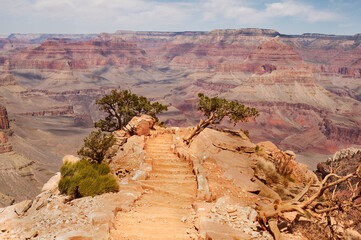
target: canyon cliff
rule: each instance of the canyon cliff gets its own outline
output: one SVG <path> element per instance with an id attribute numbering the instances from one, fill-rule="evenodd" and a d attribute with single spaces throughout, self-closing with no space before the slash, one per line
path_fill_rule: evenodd
<path id="1" fill-rule="evenodd" d="M 234 127 L 225 120 L 220 126 L 248 129 L 252 140 L 257 142 L 270 140 L 282 149 L 289 149 L 297 153 L 297 158 L 315 170 L 318 162 L 342 148 L 361 145 L 361 108 L 360 104 L 361 96 L 360 76 L 361 68 L 361 39 L 359 35 L 341 36 L 315 34 L 285 35 L 273 30 L 255 29 L 240 29 L 236 30 L 216 30 L 209 32 L 144 32 L 118 31 L 112 34 L 80 35 L 15 34 L 0 40 L 0 103 L 6 107 L 13 124 L 14 135 L 8 138 L 15 151 L 32 159 L 40 155 L 40 163 L 52 173 L 60 166 L 61 155 L 75 152 L 81 146 L 81 141 L 92 129 L 93 123 L 101 117 L 94 100 L 115 88 L 127 89 L 169 106 L 169 111 L 160 116 L 160 120 L 175 126 L 188 126 L 197 124 L 202 115 L 197 110 L 197 93 L 202 92 L 210 96 L 218 96 L 257 108 L 261 115 L 257 119 Z M 39 178 L 42 183 L 46 182 L 45 178 Z M 37 151 L 28 151 L 23 149 L 37 149 Z"/>

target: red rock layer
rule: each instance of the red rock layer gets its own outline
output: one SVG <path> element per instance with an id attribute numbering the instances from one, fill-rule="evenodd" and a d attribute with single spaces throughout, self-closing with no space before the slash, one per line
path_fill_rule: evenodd
<path id="1" fill-rule="evenodd" d="M 66 107 L 53 107 L 49 110 L 45 110 L 36 112 L 32 112 L 18 113 L 18 115 L 29 116 L 71 116 L 74 114 L 73 107 L 74 106 L 68 106 Z"/>
<path id="2" fill-rule="evenodd" d="M 14 76 L 10 74 L 7 74 L 3 76 L 0 76 L 0 86 L 9 86 L 16 85 L 16 82 Z"/>
<path id="3" fill-rule="evenodd" d="M 295 82 L 300 83 L 305 86 L 315 86 L 315 81 L 312 72 L 308 70 L 301 67 L 299 68 L 290 68 L 286 70 L 278 70 L 273 72 L 273 74 L 269 75 L 259 75 L 253 76 L 251 77 L 252 81 L 252 84 L 255 85 L 261 83 L 265 85 L 268 85 L 281 84 L 285 86 L 289 86 L 291 87 L 293 86 Z"/>
<path id="4" fill-rule="evenodd" d="M 10 65 L 8 59 L 4 57 L 0 57 L 0 86 L 7 86 L 16 85 L 16 81 L 14 77 L 9 70 Z"/>
<path id="5" fill-rule="evenodd" d="M 138 67 L 145 66 L 149 66 L 150 63 L 144 51 L 140 49 L 133 43 L 126 42 L 118 38 L 112 39 L 110 40 L 98 38 L 98 39 L 80 42 L 68 42 L 64 40 L 53 40 L 44 42 L 41 46 L 35 48 L 20 52 L 12 57 L 10 64 L 10 69 L 39 69 L 44 71 L 65 70 L 79 70 L 99 66 L 110 65 L 123 66 L 130 65 Z"/>
<path id="6" fill-rule="evenodd" d="M 0 130 L 0 154 L 8 152 L 11 152 L 12 151 L 12 147 L 10 143 L 8 143 L 8 137 L 5 133 Z"/>
<path id="7" fill-rule="evenodd" d="M 269 41 L 262 44 L 253 52 L 247 57 L 246 62 L 256 63 L 260 63 L 274 65 L 287 65 L 285 66 L 294 65 L 302 65 L 302 59 L 300 55 L 294 50 L 292 46 L 283 43 L 278 40 L 273 39 Z"/>
<path id="8" fill-rule="evenodd" d="M 8 137 L 4 131 L 2 130 L 8 130 L 9 128 L 9 122 L 6 108 L 4 106 L 0 105 L 0 154 L 12 151 L 12 147 L 10 143 L 8 143 Z"/>
<path id="9" fill-rule="evenodd" d="M 9 129 L 9 123 L 7 111 L 5 107 L 1 105 L 0 106 L 0 129 Z"/>
<path id="10" fill-rule="evenodd" d="M 236 62 L 227 60 L 222 63 L 219 63 L 216 68 L 216 71 L 223 72 L 251 72 L 259 74 L 270 73 L 276 70 L 287 70 L 291 73 L 294 69 L 305 68 L 301 57 L 298 52 L 294 50 L 292 46 L 283 43 L 278 39 L 273 39 L 260 45 L 253 51 L 248 55 L 244 61 L 240 61 Z"/>
<path id="11" fill-rule="evenodd" d="M 338 123 L 329 119 L 324 119 L 324 120 L 321 125 L 322 126 L 322 130 L 325 136 L 329 139 L 347 143 L 349 142 L 357 144 L 356 143 L 360 144 L 361 142 L 361 128 L 356 126 L 358 125 L 357 124 L 347 125 L 343 121 L 342 123 Z M 361 123 L 358 124 L 361 125 Z"/>

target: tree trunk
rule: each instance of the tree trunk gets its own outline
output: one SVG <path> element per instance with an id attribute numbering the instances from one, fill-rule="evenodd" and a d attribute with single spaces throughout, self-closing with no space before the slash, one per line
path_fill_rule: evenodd
<path id="1" fill-rule="evenodd" d="M 188 145 L 192 142 L 194 137 L 196 136 L 201 132 L 207 127 L 211 124 L 213 123 L 213 114 L 211 117 L 206 120 L 204 120 L 202 119 L 196 127 L 191 133 L 189 137 L 187 139 L 183 139 L 186 144 Z"/>

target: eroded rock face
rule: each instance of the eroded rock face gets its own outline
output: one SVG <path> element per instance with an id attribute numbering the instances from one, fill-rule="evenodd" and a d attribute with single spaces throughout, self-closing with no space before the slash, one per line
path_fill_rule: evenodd
<path id="1" fill-rule="evenodd" d="M 59 40 L 55 39 L 43 42 L 41 46 L 21 52 L 15 55 L 10 62 L 10 69 L 38 69 L 45 72 L 60 71 L 64 71 L 69 77 L 73 77 L 72 71 L 75 70 L 87 69 L 98 66 L 105 66 L 111 64 L 119 66 L 126 66 L 130 65 L 143 66 L 149 65 L 145 52 L 137 48 L 136 44 L 124 41 L 120 38 L 110 38 L 105 35 L 101 35 L 97 38 L 92 40 L 80 42 L 73 42 L 65 40 Z"/>
<path id="2" fill-rule="evenodd" d="M 7 111 L 5 107 L 1 105 L 0 106 L 0 129 L 9 129 L 9 123 Z"/>
<path id="3" fill-rule="evenodd" d="M 150 131 L 153 127 L 155 123 L 155 119 L 152 117 L 148 115 L 142 115 L 138 117 L 133 117 L 131 121 L 129 122 L 125 128 L 126 128 L 128 132 L 132 135 L 136 135 L 141 136 L 143 135 L 146 136 L 150 134 Z"/>
<path id="4" fill-rule="evenodd" d="M 209 187 L 211 192 L 215 192 L 217 196 L 224 194 L 219 186 L 221 181 L 220 176 L 233 182 L 234 185 L 241 189 L 240 191 L 255 193 L 274 199 L 286 199 L 290 198 L 300 189 L 309 182 L 318 182 L 316 175 L 308 169 L 306 165 L 296 162 L 295 159 L 296 155 L 291 151 L 282 151 L 275 145 L 271 142 L 265 142 L 255 145 L 249 139 L 238 132 L 228 132 L 224 133 L 209 129 L 205 129 L 196 137 L 189 148 L 192 154 L 198 158 L 207 172 L 205 175 L 209 182 Z M 214 171 L 219 168 L 222 171 Z M 291 177 L 293 182 L 290 181 Z"/>
<path id="5" fill-rule="evenodd" d="M 181 126 L 194 124 L 198 118 L 195 99 L 198 92 L 214 95 L 221 94 L 224 98 L 240 101 L 259 108 L 261 115 L 251 128 L 257 142 L 271 139 L 282 148 L 290 148 L 297 152 L 307 151 L 328 154 L 352 144 L 360 144 L 359 134 L 361 117 L 355 112 L 360 112 L 358 80 L 361 67 L 359 59 L 361 52 L 359 36 L 339 36 L 317 35 L 285 36 L 273 30 L 255 29 L 239 29 L 237 30 L 219 30 L 208 32 L 186 32 L 182 33 L 118 31 L 114 34 L 100 34 L 96 39 L 84 40 L 88 36 L 64 36 L 70 39 L 55 38 L 44 41 L 46 37 L 39 35 L 15 35 L 3 41 L 4 44 L 16 41 L 24 41 L 23 45 L 30 48 L 16 52 L 8 58 L 0 57 L 0 64 L 4 70 L 4 74 L 11 76 L 21 85 L 43 91 L 58 85 L 67 89 L 60 93 L 43 92 L 60 101 L 73 103 L 74 113 L 55 110 L 51 108 L 38 111 L 22 111 L 23 114 L 73 116 L 80 126 L 90 126 L 98 117 L 89 106 L 100 93 L 85 98 L 82 92 L 102 86 L 127 87 L 139 84 L 135 92 L 157 99 L 158 98 L 175 107 L 175 112 L 164 117 L 164 121 Z M 303 135 L 301 139 L 312 139 L 313 148 L 298 138 L 299 133 Z M 272 131 L 268 135 L 259 129 L 272 127 Z M 294 133 L 286 143 L 283 139 L 290 132 Z M 34 39 L 39 46 L 28 43 Z M 71 95 L 69 89 L 74 90 L 74 85 L 77 90 Z"/>
<path id="6" fill-rule="evenodd" d="M 218 131 L 207 128 L 196 137 L 190 147 L 184 145 L 182 138 L 188 135 L 192 128 L 164 128 L 156 127 L 148 137 L 135 135 L 127 136 L 126 132 L 117 132 L 118 137 L 127 137 L 126 142 L 116 145 L 117 153 L 109 161 L 113 173 L 120 169 L 128 170 L 127 176 L 117 176 L 120 183 L 120 192 L 66 201 L 66 196 L 60 195 L 56 186 L 61 174 L 54 175 L 44 186 L 42 192 L 33 200 L 27 200 L 0 210 L 0 238 L 9 239 L 18 239 L 36 236 L 41 239 L 51 239 L 55 237 L 62 239 L 102 239 L 136 236 L 146 235 L 145 229 L 155 222 L 176 227 L 182 234 L 194 239 L 200 238 L 225 239 L 260 239 L 269 240 L 273 237 L 261 228 L 257 219 L 256 202 L 269 203 L 281 198 L 273 188 L 281 186 L 272 186 L 261 175 L 258 170 L 260 160 L 265 161 L 275 168 L 275 163 L 286 161 L 291 163 L 293 169 L 301 168 L 294 162 L 295 154 L 291 151 L 281 151 L 271 142 L 263 142 L 256 145 L 241 131 Z M 285 191 L 292 187 L 297 186 L 291 194 L 296 195 L 309 180 L 306 172 L 299 171 L 303 176 L 298 175 L 293 186 L 282 186 Z M 300 239 L 300 235 L 296 235 L 288 232 L 281 232 L 284 239 Z M 167 238 L 171 229 L 166 229 L 157 235 Z M 169 211 L 162 211 L 162 218 L 153 219 L 154 215 L 159 216 L 159 210 L 165 208 Z M 147 170 L 148 176 L 138 177 L 137 173 Z M 177 214 L 169 210 L 169 204 L 173 204 Z M 192 194 L 185 194 L 184 189 L 191 190 Z M 160 153 L 167 152 L 167 158 Z M 197 186 L 197 198 L 195 194 L 195 186 Z M 149 171 L 143 167 L 149 165 Z M 163 193 L 167 196 L 165 202 Z M 182 209 L 182 215 L 177 213 Z M 165 189 L 164 184 L 170 189 Z M 68 156 L 64 159 L 73 158 Z M 137 204 L 133 203 L 138 199 Z"/>
<path id="7" fill-rule="evenodd" d="M 129 188 L 125 191 L 121 191 L 117 193 L 109 193 L 94 197 L 88 197 L 74 200 L 69 203 L 65 203 L 66 196 L 60 195 L 57 189 L 52 188 L 43 192 L 32 201 L 27 200 L 17 204 L 1 209 L 0 218 L 0 238 L 5 239 L 17 239 L 28 238 L 36 236 L 41 239 L 48 239 L 57 238 L 66 240 L 71 239 L 108 239 L 110 235 L 110 230 L 116 214 L 123 209 L 128 209 L 140 195 L 139 190 Z"/>
<path id="8" fill-rule="evenodd" d="M 10 152 L 12 151 L 12 147 L 10 143 L 8 141 L 8 135 L 12 133 L 10 129 L 8 117 L 6 108 L 4 106 L 0 105 L 0 154 Z"/>
<path id="9" fill-rule="evenodd" d="M 219 30 L 208 32 L 186 32 L 182 33 L 160 32 L 139 32 L 119 31 L 114 34 L 102 34 L 98 36 L 24 35 L 15 34 L 6 39 L 0 40 L 0 99 L 6 106 L 19 130 L 25 135 L 23 143 L 29 141 L 30 148 L 23 147 L 25 153 L 36 153 L 35 149 L 51 149 L 51 153 L 62 154 L 55 156 L 42 153 L 33 158 L 55 159 L 59 165 L 67 147 L 75 146 L 74 139 L 87 136 L 95 121 L 101 118 L 94 100 L 114 88 L 132 89 L 135 93 L 170 106 L 170 111 L 161 116 L 161 120 L 171 125 L 182 126 L 194 126 L 202 116 L 197 110 L 197 93 L 202 92 L 211 96 L 218 96 L 244 103 L 259 110 L 260 114 L 256 121 L 252 120 L 244 125 L 238 126 L 249 130 L 252 138 L 255 142 L 270 140 L 282 149 L 290 149 L 296 153 L 319 154 L 330 154 L 340 149 L 354 145 L 360 145 L 360 93 L 359 83 L 360 75 L 360 36 L 337 36 L 317 35 L 285 36 L 273 30 L 251 29 Z M 58 132 L 67 133 L 68 140 L 62 142 Z M 43 166 L 55 166 L 45 160 Z M 224 120 L 223 126 L 233 128 Z M 34 139 L 43 138 L 47 143 Z M 51 136 L 58 141 L 49 140 Z M 53 174 L 58 169 L 51 169 Z M 35 130 L 27 133 L 29 129 Z"/>

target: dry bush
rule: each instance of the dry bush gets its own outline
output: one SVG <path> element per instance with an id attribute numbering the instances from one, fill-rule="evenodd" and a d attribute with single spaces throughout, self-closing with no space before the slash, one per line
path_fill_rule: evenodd
<path id="1" fill-rule="evenodd" d="M 281 198 L 282 199 L 289 199 L 293 197 L 294 193 L 288 189 L 290 185 L 291 182 L 288 176 L 283 176 L 279 174 L 274 164 L 271 162 L 261 157 L 257 159 L 257 166 L 255 170 L 255 175 L 269 187 L 275 191 Z"/>
<path id="2" fill-rule="evenodd" d="M 321 182 L 316 184 L 311 182 L 296 196 L 292 199 L 287 201 L 278 199 L 268 204 L 259 202 L 257 207 L 259 224 L 265 229 L 268 229 L 274 236 L 275 240 L 282 239 L 282 237 L 277 224 L 280 219 L 288 219 L 283 215 L 288 212 L 294 212 L 299 215 L 305 216 L 315 223 L 326 223 L 325 229 L 329 229 L 331 233 L 331 239 L 338 239 L 343 230 L 339 230 L 330 225 L 336 218 L 345 212 L 345 209 L 360 209 L 361 205 L 358 201 L 361 197 L 361 194 L 359 190 L 359 184 L 361 181 L 361 165 L 359 165 L 355 171 L 344 176 L 341 176 L 334 173 L 328 174 Z M 350 197 L 343 201 L 337 201 L 332 195 L 331 199 L 324 195 L 324 194 L 337 185 L 347 182 L 351 193 L 352 193 Z M 352 183 L 354 181 L 358 182 L 354 186 Z"/>

